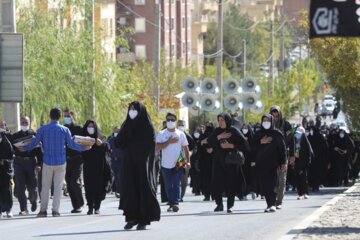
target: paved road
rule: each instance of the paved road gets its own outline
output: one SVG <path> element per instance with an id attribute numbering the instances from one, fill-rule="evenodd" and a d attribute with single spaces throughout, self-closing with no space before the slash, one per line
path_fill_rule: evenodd
<path id="1" fill-rule="evenodd" d="M 159 240 L 180 239 L 193 240 L 204 239 L 208 240 L 215 239 L 277 239 L 285 234 L 302 220 L 336 195 L 344 190 L 344 188 L 333 188 L 329 189 L 322 189 L 321 193 L 315 195 L 311 193 L 310 200 L 296 200 L 296 193 L 288 193 L 285 198 L 284 209 L 275 213 L 264 213 L 265 202 L 259 199 L 246 201 L 236 201 L 233 214 L 212 212 L 215 206 L 214 202 L 203 202 L 201 196 L 186 195 L 178 213 L 166 213 L 167 205 L 161 204 L 162 216 L 161 221 L 153 223 L 146 231 L 124 231 L 123 227 L 125 224 L 122 212 L 117 209 L 118 201 L 113 195 L 108 195 L 102 206 L 100 215 L 87 216 L 85 210 L 82 214 L 76 215 L 70 214 L 71 206 L 69 197 L 63 197 L 61 204 L 61 217 L 57 218 L 50 217 L 44 218 L 35 218 L 35 213 L 25 217 L 16 216 L 12 219 L 0 219 L 0 240 L 29 239 L 101 239 L 148 239 Z M 15 199 L 14 213 L 18 212 L 19 207 Z"/>

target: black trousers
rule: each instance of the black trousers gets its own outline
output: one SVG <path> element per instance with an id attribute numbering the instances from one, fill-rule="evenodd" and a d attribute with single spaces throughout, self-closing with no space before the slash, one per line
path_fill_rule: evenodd
<path id="1" fill-rule="evenodd" d="M 307 172 L 305 168 L 300 174 L 298 173 L 296 173 L 296 185 L 297 191 L 299 196 L 303 196 L 304 194 L 308 194 L 307 176 Z"/>
<path id="2" fill-rule="evenodd" d="M 8 172 L 2 167 L 4 166 L 0 166 L 0 206 L 1 212 L 11 211 L 13 205 L 12 190 L 11 179 L 12 179 Z"/>
<path id="3" fill-rule="evenodd" d="M 277 193 L 269 191 L 270 192 L 266 192 L 265 194 L 265 198 L 267 205 L 268 208 L 274 206 L 275 206 L 276 199 Z"/>
<path id="4" fill-rule="evenodd" d="M 30 203 L 36 202 L 38 197 L 37 186 L 37 179 L 35 173 L 36 159 L 32 157 L 24 157 L 26 158 L 19 157 L 15 157 L 14 164 L 14 168 L 16 184 L 16 195 L 18 199 L 20 206 L 20 211 L 27 211 L 27 201 L 26 190 L 28 190 Z"/>
<path id="5" fill-rule="evenodd" d="M 229 209 L 233 207 L 234 205 L 235 198 L 235 194 L 231 193 L 228 193 L 227 196 L 227 209 Z M 220 206 L 224 205 L 223 204 L 222 194 L 216 193 L 214 197 L 215 199 L 216 205 Z"/>
<path id="6" fill-rule="evenodd" d="M 81 208 L 84 204 L 84 201 L 81 187 L 80 178 L 82 170 L 83 165 L 83 161 L 81 157 L 82 156 L 74 156 L 76 157 L 67 158 L 66 172 L 65 176 L 65 180 L 67 185 L 67 189 L 70 197 L 73 208 L 73 209 L 77 209 Z"/>

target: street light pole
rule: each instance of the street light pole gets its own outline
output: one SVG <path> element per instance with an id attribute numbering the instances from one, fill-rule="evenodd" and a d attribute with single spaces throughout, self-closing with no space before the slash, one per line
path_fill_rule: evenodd
<path id="1" fill-rule="evenodd" d="M 217 41 L 217 50 L 218 54 L 217 59 L 217 85 L 219 86 L 220 96 L 220 112 L 224 111 L 223 110 L 223 85 L 222 78 L 223 78 L 222 74 L 223 54 L 223 7 L 222 0 L 218 0 L 218 22 Z"/>

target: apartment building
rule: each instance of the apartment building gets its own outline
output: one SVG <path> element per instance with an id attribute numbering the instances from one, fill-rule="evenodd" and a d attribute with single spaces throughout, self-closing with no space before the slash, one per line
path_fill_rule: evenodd
<path id="1" fill-rule="evenodd" d="M 184 66 L 190 63 L 191 59 L 191 51 L 192 47 L 191 36 L 191 31 L 192 27 L 191 20 L 191 13 L 192 5 L 191 0 L 118 0 L 116 11 L 119 27 L 132 27 L 134 30 L 134 34 L 128 37 L 130 45 L 130 53 L 122 48 L 118 49 L 117 59 L 121 61 L 125 59 L 129 61 L 145 59 L 151 63 L 155 61 L 155 44 L 156 35 L 160 33 L 160 47 L 165 50 L 164 53 L 167 61 L 178 59 L 182 61 Z M 159 17 L 159 21 L 155 20 Z"/>
<path id="2" fill-rule="evenodd" d="M 256 22 L 265 20 L 266 15 L 269 15 L 274 19 L 280 18 L 281 8 L 283 0 L 234 0 L 235 5 L 240 5 L 240 11 L 245 14 L 248 14 L 252 20 L 252 21 Z M 296 0 L 291 0 L 294 1 L 298 1 Z"/>

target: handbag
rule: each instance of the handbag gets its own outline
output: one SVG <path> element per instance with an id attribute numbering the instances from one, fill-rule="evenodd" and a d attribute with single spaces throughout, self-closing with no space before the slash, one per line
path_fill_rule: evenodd
<path id="1" fill-rule="evenodd" d="M 245 158 L 242 152 L 237 150 L 233 151 L 228 151 L 225 157 L 225 164 L 233 164 L 244 165 L 245 163 Z"/>

